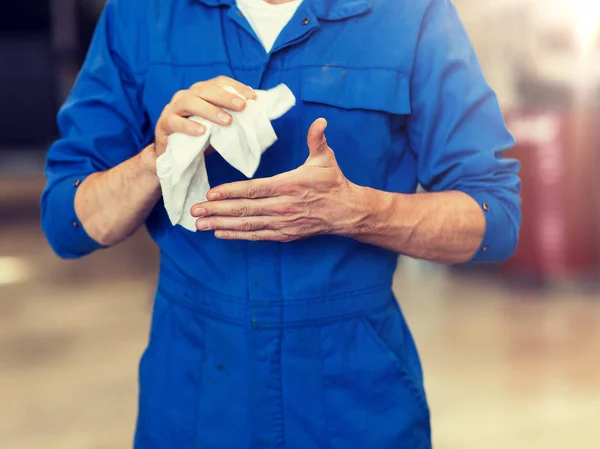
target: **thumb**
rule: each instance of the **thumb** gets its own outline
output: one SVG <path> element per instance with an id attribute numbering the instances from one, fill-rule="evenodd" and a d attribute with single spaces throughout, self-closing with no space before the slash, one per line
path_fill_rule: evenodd
<path id="1" fill-rule="evenodd" d="M 327 143 L 326 138 L 324 133 L 327 126 L 327 122 L 324 118 L 319 118 L 312 124 L 308 132 L 307 138 L 307 142 L 309 149 L 309 157 L 314 157 L 319 156 L 327 152 L 329 148 Z"/>

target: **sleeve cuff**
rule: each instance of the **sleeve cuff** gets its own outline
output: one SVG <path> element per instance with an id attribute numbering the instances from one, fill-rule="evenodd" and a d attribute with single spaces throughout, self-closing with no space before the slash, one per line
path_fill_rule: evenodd
<path id="1" fill-rule="evenodd" d="M 475 200 L 483 212 L 486 220 L 486 229 L 480 246 L 469 263 L 494 262 L 502 262 L 511 257 L 515 250 L 516 242 L 513 237 L 513 226 L 503 209 L 500 201 L 490 194 L 478 192 L 474 193 L 470 192 L 465 192 Z"/>
<path id="2" fill-rule="evenodd" d="M 74 205 L 75 195 L 78 188 L 88 175 L 65 178 L 55 184 L 46 199 L 47 203 L 44 208 L 45 213 L 44 222 L 51 245 L 57 254 L 61 257 L 71 259 L 81 257 L 104 247 L 88 235 L 76 214 Z"/>

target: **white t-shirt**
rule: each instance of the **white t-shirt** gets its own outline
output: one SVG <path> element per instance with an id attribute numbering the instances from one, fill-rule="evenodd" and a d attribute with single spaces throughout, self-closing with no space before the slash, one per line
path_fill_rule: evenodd
<path id="1" fill-rule="evenodd" d="M 277 38 L 283 29 L 291 19 L 300 5 L 302 0 L 293 0 L 285 3 L 277 4 L 270 4 L 263 0 L 237 0 L 237 5 L 253 29 L 268 54 L 270 52 Z"/>

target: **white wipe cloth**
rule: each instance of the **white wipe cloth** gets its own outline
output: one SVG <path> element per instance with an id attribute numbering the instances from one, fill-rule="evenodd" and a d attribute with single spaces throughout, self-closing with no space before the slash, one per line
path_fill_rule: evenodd
<path id="1" fill-rule="evenodd" d="M 205 126 L 206 132 L 201 136 L 192 136 L 176 133 L 169 136 L 166 151 L 157 158 L 157 174 L 160 180 L 165 208 L 172 224 L 178 224 L 191 231 L 196 231 L 195 223 L 196 218 L 191 215 L 190 209 L 194 204 L 205 201 L 207 192 L 210 188 L 204 157 L 205 150 L 211 146 L 231 165 L 249 178 L 254 175 L 259 165 L 262 153 L 278 140 L 270 122 L 280 117 L 295 105 L 295 97 L 288 87 L 282 84 L 268 91 L 257 91 L 257 100 L 248 100 L 246 107 L 242 112 L 228 111 L 233 117 L 230 126 L 221 126 L 198 117 L 189 118 Z M 244 97 L 232 88 L 226 88 L 231 92 Z"/>

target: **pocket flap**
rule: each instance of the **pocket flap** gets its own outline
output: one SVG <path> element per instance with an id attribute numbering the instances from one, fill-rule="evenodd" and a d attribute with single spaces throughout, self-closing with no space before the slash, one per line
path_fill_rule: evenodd
<path id="1" fill-rule="evenodd" d="M 306 67 L 302 69 L 301 99 L 305 101 L 330 105 L 345 109 L 356 109 L 380 111 L 398 115 L 403 115 L 411 113 L 409 80 L 408 76 L 392 69 L 350 69 L 342 67 L 323 66 L 321 67 Z"/>

